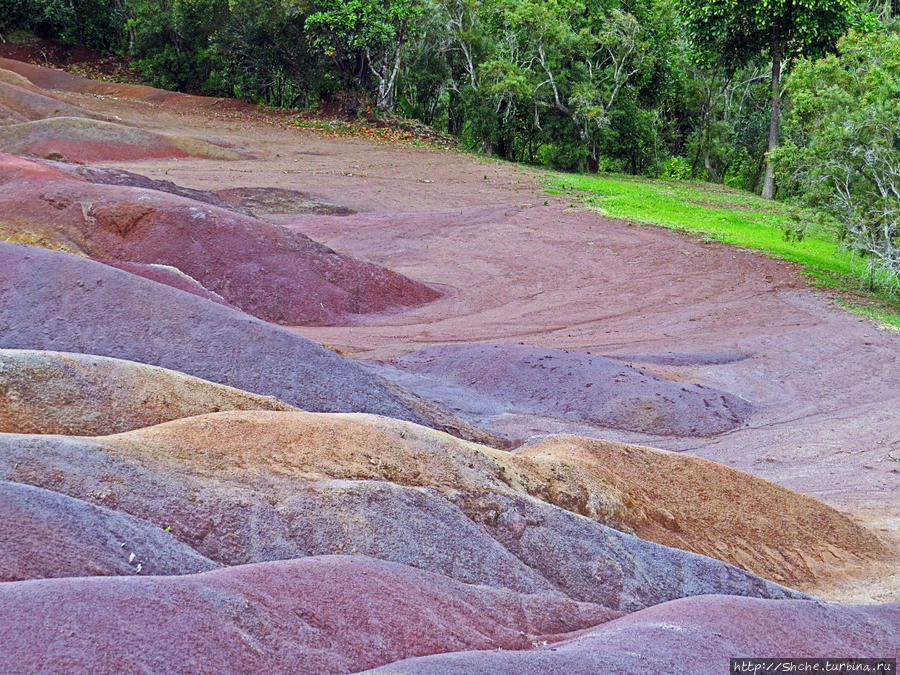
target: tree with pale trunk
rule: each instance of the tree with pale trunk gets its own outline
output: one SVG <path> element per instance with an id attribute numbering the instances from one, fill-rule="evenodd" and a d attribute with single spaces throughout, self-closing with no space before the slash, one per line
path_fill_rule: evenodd
<path id="1" fill-rule="evenodd" d="M 833 48 L 836 42 L 850 27 L 860 12 L 855 0 L 677 0 L 689 34 L 699 60 L 710 63 L 718 61 L 733 70 L 765 57 L 771 62 L 771 106 L 767 160 L 762 195 L 770 199 L 774 197 L 775 175 L 771 155 L 778 145 L 782 97 L 782 72 L 786 64 L 798 56 L 817 56 Z"/>

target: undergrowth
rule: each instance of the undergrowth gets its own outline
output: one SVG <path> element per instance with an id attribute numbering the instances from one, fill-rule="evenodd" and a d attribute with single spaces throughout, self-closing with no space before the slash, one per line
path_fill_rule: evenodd
<path id="1" fill-rule="evenodd" d="M 387 114 L 373 114 L 360 116 L 355 119 L 341 116 L 328 115 L 324 108 L 306 110 L 290 119 L 289 124 L 298 128 L 312 130 L 327 136 L 355 137 L 409 146 L 449 149 L 457 149 L 458 141 L 442 134 L 418 121 Z"/>

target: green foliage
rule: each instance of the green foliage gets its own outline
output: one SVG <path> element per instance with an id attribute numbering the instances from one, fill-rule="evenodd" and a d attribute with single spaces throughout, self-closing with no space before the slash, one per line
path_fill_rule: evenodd
<path id="1" fill-rule="evenodd" d="M 254 102 L 283 107 L 308 106 L 325 88 L 323 71 L 317 58 L 308 48 L 304 24 L 305 16 L 290 5 L 266 0 L 231 0 L 229 17 L 211 38 L 216 57 L 208 82 L 211 89 L 227 95 L 237 96 Z"/>
<path id="2" fill-rule="evenodd" d="M 676 0 L 683 15 L 691 41 L 696 49 L 698 58 L 709 64 L 720 62 L 733 69 L 746 65 L 764 54 L 772 55 L 772 49 L 781 49 L 781 56 L 818 55 L 833 47 L 834 43 L 854 22 L 864 20 L 855 0 L 740 0 Z"/>
<path id="3" fill-rule="evenodd" d="M 417 21 L 423 14 L 424 5 L 418 0 L 314 0 L 314 11 L 306 18 L 305 25 L 311 45 L 330 60 L 340 74 L 344 91 L 354 86 L 375 94 L 378 109 L 393 109 L 396 79 L 403 60 L 405 43 L 416 33 Z"/>
<path id="4" fill-rule="evenodd" d="M 691 166 L 685 158 L 678 156 L 673 156 L 666 161 L 659 177 L 663 179 L 680 180 L 688 180 L 691 176 Z"/>
<path id="5" fill-rule="evenodd" d="M 227 20 L 229 9 L 227 0 L 175 0 L 169 3 L 158 0 L 125 0 L 129 18 L 126 24 L 130 34 L 130 54 L 135 57 L 135 66 L 157 87 L 195 91 L 203 91 L 212 71 L 216 65 L 217 52 L 212 43 L 212 36 Z"/>
<path id="6" fill-rule="evenodd" d="M 729 187 L 751 191 L 754 191 L 759 181 L 760 173 L 761 163 L 746 154 L 742 153 L 737 156 L 729 165 L 724 177 L 724 184 Z"/>
<path id="7" fill-rule="evenodd" d="M 676 0 L 685 19 L 687 30 L 700 62 L 710 66 L 716 65 L 730 73 L 765 56 L 771 61 L 771 106 L 767 149 L 771 155 L 777 146 L 779 138 L 781 99 L 781 72 L 783 63 L 801 55 L 818 55 L 829 49 L 854 21 L 861 22 L 862 13 L 853 0 L 708 0 Z M 774 198 L 774 167 L 770 157 L 767 163 L 762 195 Z"/>
<path id="8" fill-rule="evenodd" d="M 18 28 L 23 28 L 43 37 L 52 37 L 64 42 L 81 44 L 100 50 L 116 50 L 122 46 L 124 16 L 122 4 L 114 0 L 4 0 L 0 5 L 0 32 Z"/>
<path id="9" fill-rule="evenodd" d="M 315 10 L 307 18 L 305 24 L 311 43 L 328 56 L 337 56 L 354 61 L 353 57 L 371 49 L 378 48 L 396 39 L 402 27 L 419 8 L 408 0 L 315 0 Z"/>
<path id="10" fill-rule="evenodd" d="M 32 8 L 32 0 L 3 0 L 2 5 L 2 11 L 0 11 L 0 35 L 2 35 L 16 29 L 29 27 L 29 12 Z"/>
<path id="11" fill-rule="evenodd" d="M 760 60 L 771 54 L 776 37 L 785 54 L 816 53 L 829 46 L 845 24 L 873 19 L 855 9 L 854 0 L 700 0 L 362 0 L 0 0 L 7 11 L 0 13 L 0 31 L 19 28 L 126 53 L 150 83 L 167 88 L 240 97 L 253 102 L 286 107 L 326 104 L 329 112 L 355 118 L 357 110 L 373 115 L 372 107 L 419 119 L 461 140 L 466 148 L 508 159 L 573 171 L 617 170 L 639 175 L 705 179 L 754 190 L 761 184 L 769 125 L 768 66 Z M 894 8 L 881 0 L 869 0 L 885 22 L 894 21 Z"/>
<path id="12" fill-rule="evenodd" d="M 838 221 L 840 237 L 847 247 L 860 253 L 868 259 L 870 288 L 880 272 L 888 276 L 883 281 L 896 289 L 900 282 L 900 34 L 879 32 L 866 35 L 852 33 L 839 43 L 839 53 L 817 61 L 805 60 L 799 63 L 788 82 L 793 102 L 791 139 L 777 155 L 778 166 L 804 206 L 825 212 Z"/>

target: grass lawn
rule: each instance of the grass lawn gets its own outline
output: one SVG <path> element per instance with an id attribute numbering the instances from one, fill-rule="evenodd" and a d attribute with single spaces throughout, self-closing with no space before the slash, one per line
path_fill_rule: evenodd
<path id="1" fill-rule="evenodd" d="M 753 194 L 719 185 L 686 181 L 651 180 L 617 175 L 584 176 L 549 172 L 544 179 L 550 192 L 568 195 L 601 211 L 604 215 L 706 235 L 710 238 L 758 250 L 778 258 L 797 262 L 815 285 L 840 291 L 841 303 L 869 317 L 900 327 L 900 300 L 883 292 L 870 293 L 863 290 L 867 273 L 867 263 L 838 245 L 831 232 L 824 228 L 807 232 L 801 241 L 788 241 L 782 226 L 792 223 L 787 208 L 781 203 L 763 199 Z"/>

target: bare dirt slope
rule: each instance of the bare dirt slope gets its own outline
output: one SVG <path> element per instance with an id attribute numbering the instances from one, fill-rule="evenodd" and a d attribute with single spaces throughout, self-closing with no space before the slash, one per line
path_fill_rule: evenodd
<path id="1" fill-rule="evenodd" d="M 293 190 L 349 209 L 341 216 L 269 212 L 268 217 L 344 253 L 381 265 L 444 292 L 441 299 L 406 313 L 372 318 L 367 325 L 293 328 L 296 332 L 360 359 L 393 360 L 434 344 L 509 343 L 609 356 L 667 379 L 704 385 L 745 400 L 752 410 L 739 427 L 713 436 L 663 435 L 572 420 L 508 403 L 492 423 L 492 431 L 518 441 L 549 432 L 572 432 L 691 452 L 761 476 L 832 504 L 887 531 L 898 529 L 900 506 L 896 497 L 900 467 L 900 336 L 834 308 L 807 287 L 789 264 L 695 237 L 605 218 L 543 192 L 536 172 L 451 152 L 388 145 L 361 139 L 330 138 L 284 125 L 285 117 L 211 99 L 162 94 L 43 73 L 3 63 L 70 104 L 163 133 L 177 133 L 255 152 L 259 158 L 218 163 L 199 159 L 146 160 L 112 163 L 116 167 L 202 191 L 264 187 Z"/>
<path id="2" fill-rule="evenodd" d="M 344 253 L 360 257 L 445 291 L 445 297 L 422 308 L 364 326 L 296 328 L 297 332 L 359 358 L 390 360 L 430 345 L 509 342 L 620 357 L 628 364 L 647 367 L 666 377 L 716 387 L 746 399 L 755 409 L 746 426 L 712 438 L 670 437 L 630 433 L 509 411 L 496 430 L 521 440 L 533 434 L 568 431 L 693 452 L 756 474 L 889 525 L 900 518 L 896 489 L 900 470 L 900 336 L 832 306 L 807 286 L 790 264 L 701 238 L 605 218 L 543 192 L 535 171 L 445 151 L 397 147 L 359 139 L 330 138 L 241 116 L 214 116 L 162 111 L 134 102 L 117 109 L 163 130 L 213 134 L 259 150 L 266 160 L 219 164 L 197 161 L 122 163 L 121 167 L 193 188 L 274 187 L 298 190 L 358 211 L 357 215 L 285 217 L 280 221 Z"/>

